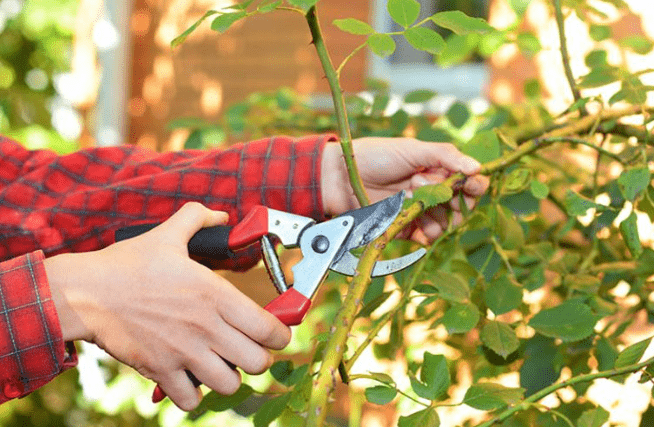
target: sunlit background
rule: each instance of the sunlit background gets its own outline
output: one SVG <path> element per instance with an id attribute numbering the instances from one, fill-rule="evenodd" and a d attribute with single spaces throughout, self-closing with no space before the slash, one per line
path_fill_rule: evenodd
<path id="1" fill-rule="evenodd" d="M 169 42 L 209 9 L 227 7 L 231 0 L 0 0 L 0 131 L 32 149 L 48 148 L 64 154 L 82 147 L 107 146 L 129 143 L 157 150 L 180 149 L 190 131 L 170 125 L 177 119 L 192 117 L 211 123 L 250 94 L 285 88 L 320 108 L 328 105 L 327 88 L 304 21 L 291 13 L 276 13 L 239 22 L 220 38 L 204 24 L 181 46 L 173 50 Z M 466 101 L 474 111 L 481 111 L 491 103 L 513 103 L 524 98 L 524 85 L 535 78 L 544 89 L 546 106 L 554 113 L 563 111 L 573 100 L 561 67 L 558 36 L 548 1 L 528 1 L 525 28 L 536 35 L 543 49 L 532 55 L 522 54 L 514 44 L 504 46 L 487 61 L 477 57 L 448 68 L 440 68 L 402 44 L 395 55 L 383 60 L 360 52 L 343 72 L 342 86 L 350 93 L 364 91 L 367 77 L 388 81 L 395 99 L 391 104 L 396 109 L 405 93 L 418 88 L 431 88 L 440 94 L 424 107 L 437 114 L 446 111 L 455 100 Z M 188 421 L 169 401 L 157 407 L 148 400 L 152 387 L 127 368 L 116 365 L 94 346 L 84 344 L 78 371 L 72 370 L 28 398 L 0 406 L 0 425 L 120 426 L 251 425 L 233 412 L 206 415 L 195 422 Z M 343 0 L 322 0 L 319 5 L 326 41 L 336 64 L 362 41 L 329 25 L 334 18 L 353 17 L 370 22 L 380 31 L 392 29 L 383 0 Z M 632 378 L 622 385 L 609 381 L 597 381 L 588 392 L 588 398 L 611 411 L 611 422 L 621 426 L 637 427 L 650 399 L 651 387 Z M 633 15 L 600 3 L 615 34 L 642 34 L 654 40 L 654 7 L 651 0 L 627 0 Z M 485 17 L 498 29 L 514 23 L 514 10 L 503 0 L 421 1 L 425 10 L 460 9 L 471 15 Z M 588 71 L 583 58 L 595 46 L 584 24 L 572 15 L 566 19 L 573 74 L 580 76 Z M 362 402 L 362 425 L 372 427 L 392 425 L 397 419 L 396 408 L 405 413 L 414 408 L 380 407 Z M 626 64 L 635 71 L 654 67 L 654 55 L 621 54 L 613 40 L 603 42 L 613 64 Z M 390 372 L 401 389 L 409 386 L 402 363 L 380 362 L 368 353 L 357 362 L 369 370 Z M 479 415 L 465 406 L 439 410 L 443 427 L 455 426 Z M 422 349 L 456 358 L 457 354 L 442 344 L 427 349 L 420 341 L 424 331 L 408 328 L 406 339 Z M 297 329 L 287 354 L 306 349 L 313 332 L 308 325 Z M 654 332 L 644 317 L 631 326 L 633 343 Z M 463 369 L 459 374 L 460 387 L 450 392 L 455 401 L 472 381 L 472 372 Z M 353 403 L 342 394 L 335 405 L 344 423 Z M 260 279 L 233 277 L 246 289 L 267 280 L 259 268 Z M 565 391 L 543 403 L 554 407 L 575 397 Z M 247 380 L 263 389 L 272 381 L 269 374 Z M 216 145 L 233 142 L 216 127 L 212 141 Z M 518 385 L 517 373 L 500 379 L 507 385 Z M 542 297 L 537 291 L 526 298 L 537 305 Z M 654 74 L 641 76 L 645 84 L 654 85 Z"/>

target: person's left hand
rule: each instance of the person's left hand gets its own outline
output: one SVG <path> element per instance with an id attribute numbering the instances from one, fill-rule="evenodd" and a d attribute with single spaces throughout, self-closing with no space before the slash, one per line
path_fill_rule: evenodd
<path id="1" fill-rule="evenodd" d="M 478 174 L 481 165 L 474 159 L 462 153 L 452 144 L 424 142 L 411 138 L 371 138 L 354 139 L 353 144 L 355 156 L 362 181 L 372 202 L 388 197 L 401 190 L 406 190 L 411 196 L 411 191 L 424 185 L 440 183 L 453 173 L 460 172 L 468 176 L 461 190 L 468 209 L 474 207 L 477 199 L 486 192 L 489 184 L 488 178 Z M 335 215 L 360 206 L 351 188 L 342 152 L 339 143 L 328 143 L 324 149 L 321 178 L 323 205 L 326 215 Z M 457 194 L 448 204 L 444 204 L 430 209 L 416 222 L 412 236 L 414 240 L 426 244 L 435 239 L 447 228 L 450 219 L 455 226 L 463 220 Z"/>

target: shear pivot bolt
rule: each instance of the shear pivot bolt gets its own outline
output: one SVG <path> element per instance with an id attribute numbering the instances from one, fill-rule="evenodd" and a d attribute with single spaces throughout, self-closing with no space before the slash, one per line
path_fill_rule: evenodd
<path id="1" fill-rule="evenodd" d="M 329 248 L 329 239 L 322 235 L 320 235 L 315 237 L 312 241 L 311 246 L 314 251 L 318 253 L 325 253 Z"/>

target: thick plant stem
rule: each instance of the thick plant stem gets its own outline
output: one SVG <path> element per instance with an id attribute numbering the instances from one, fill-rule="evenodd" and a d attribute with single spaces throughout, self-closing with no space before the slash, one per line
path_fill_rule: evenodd
<path id="1" fill-rule="evenodd" d="M 571 69 L 564 28 L 564 20 L 561 5 L 561 0 L 554 0 L 554 5 L 557 24 L 560 43 L 560 48 L 564 70 L 567 79 L 575 101 L 579 100 L 581 97 L 579 89 L 578 89 Z M 582 109 L 583 115 L 585 115 L 585 109 Z"/>
<path id="2" fill-rule="evenodd" d="M 361 206 L 368 206 L 370 202 L 366 192 L 357 167 L 352 144 L 352 140 L 343 93 L 339 81 L 338 74 L 334 67 L 323 39 L 322 34 L 316 12 L 315 5 L 307 11 L 305 16 L 311 32 L 312 40 L 330 88 L 336 115 L 341 148 L 342 149 L 351 185 L 355 195 Z"/>
<path id="3" fill-rule="evenodd" d="M 369 283 L 373 267 L 387 243 L 391 241 L 402 229 L 422 213 L 424 208 L 421 202 L 417 202 L 408 207 L 381 236 L 367 246 L 362 254 L 356 271 L 345 298 L 332 327 L 330 338 L 325 348 L 322 364 L 314 381 L 309 406 L 307 425 L 311 427 L 319 427 L 324 424 L 327 413 L 328 400 L 335 387 L 338 366 L 342 359 L 347 339 Z"/>
<path id="4" fill-rule="evenodd" d="M 493 419 L 478 425 L 477 427 L 488 427 L 500 423 L 516 413 L 523 410 L 527 409 L 539 400 L 560 389 L 577 384 L 592 381 L 601 378 L 607 378 L 636 372 L 654 363 L 654 357 L 642 362 L 624 367 L 573 377 L 566 381 L 551 385 L 530 396 L 518 404 L 505 410 Z"/>
<path id="5" fill-rule="evenodd" d="M 602 121 L 615 119 L 640 113 L 642 107 L 636 106 L 618 110 L 604 111 L 597 115 L 593 116 L 588 116 L 580 119 L 576 122 L 564 127 L 558 128 L 539 137 L 528 141 L 518 146 L 518 148 L 510 152 L 495 160 L 483 164 L 480 174 L 489 175 L 493 172 L 505 168 L 518 161 L 524 156 L 557 142 L 567 142 L 580 143 L 580 140 L 569 138 L 569 136 L 579 134 L 591 128 L 598 120 Z M 594 145 L 594 148 L 606 155 L 610 153 Z"/>

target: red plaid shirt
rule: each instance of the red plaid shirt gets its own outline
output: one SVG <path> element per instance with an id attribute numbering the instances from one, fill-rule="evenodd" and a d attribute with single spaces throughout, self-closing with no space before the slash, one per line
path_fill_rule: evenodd
<path id="1" fill-rule="evenodd" d="M 223 151 L 187 151 L 158 154 L 131 146 L 86 149 L 61 157 L 47 150 L 29 151 L 13 141 L 0 137 L 0 262 L 0 298 L 0 402 L 26 395 L 76 363 L 76 354 L 71 342 L 65 345 L 43 265 L 44 256 L 65 252 L 95 251 L 114 242 L 114 231 L 121 226 L 165 220 L 188 201 L 198 201 L 210 208 L 229 212 L 231 224 L 237 223 L 254 205 L 262 204 L 273 208 L 319 219 L 324 217 L 319 184 L 321 155 L 324 143 L 335 137 L 326 135 L 301 138 L 275 137 L 232 147 Z M 229 265 L 223 264 L 214 267 L 244 269 L 256 263 L 258 250 L 249 247 Z"/>

